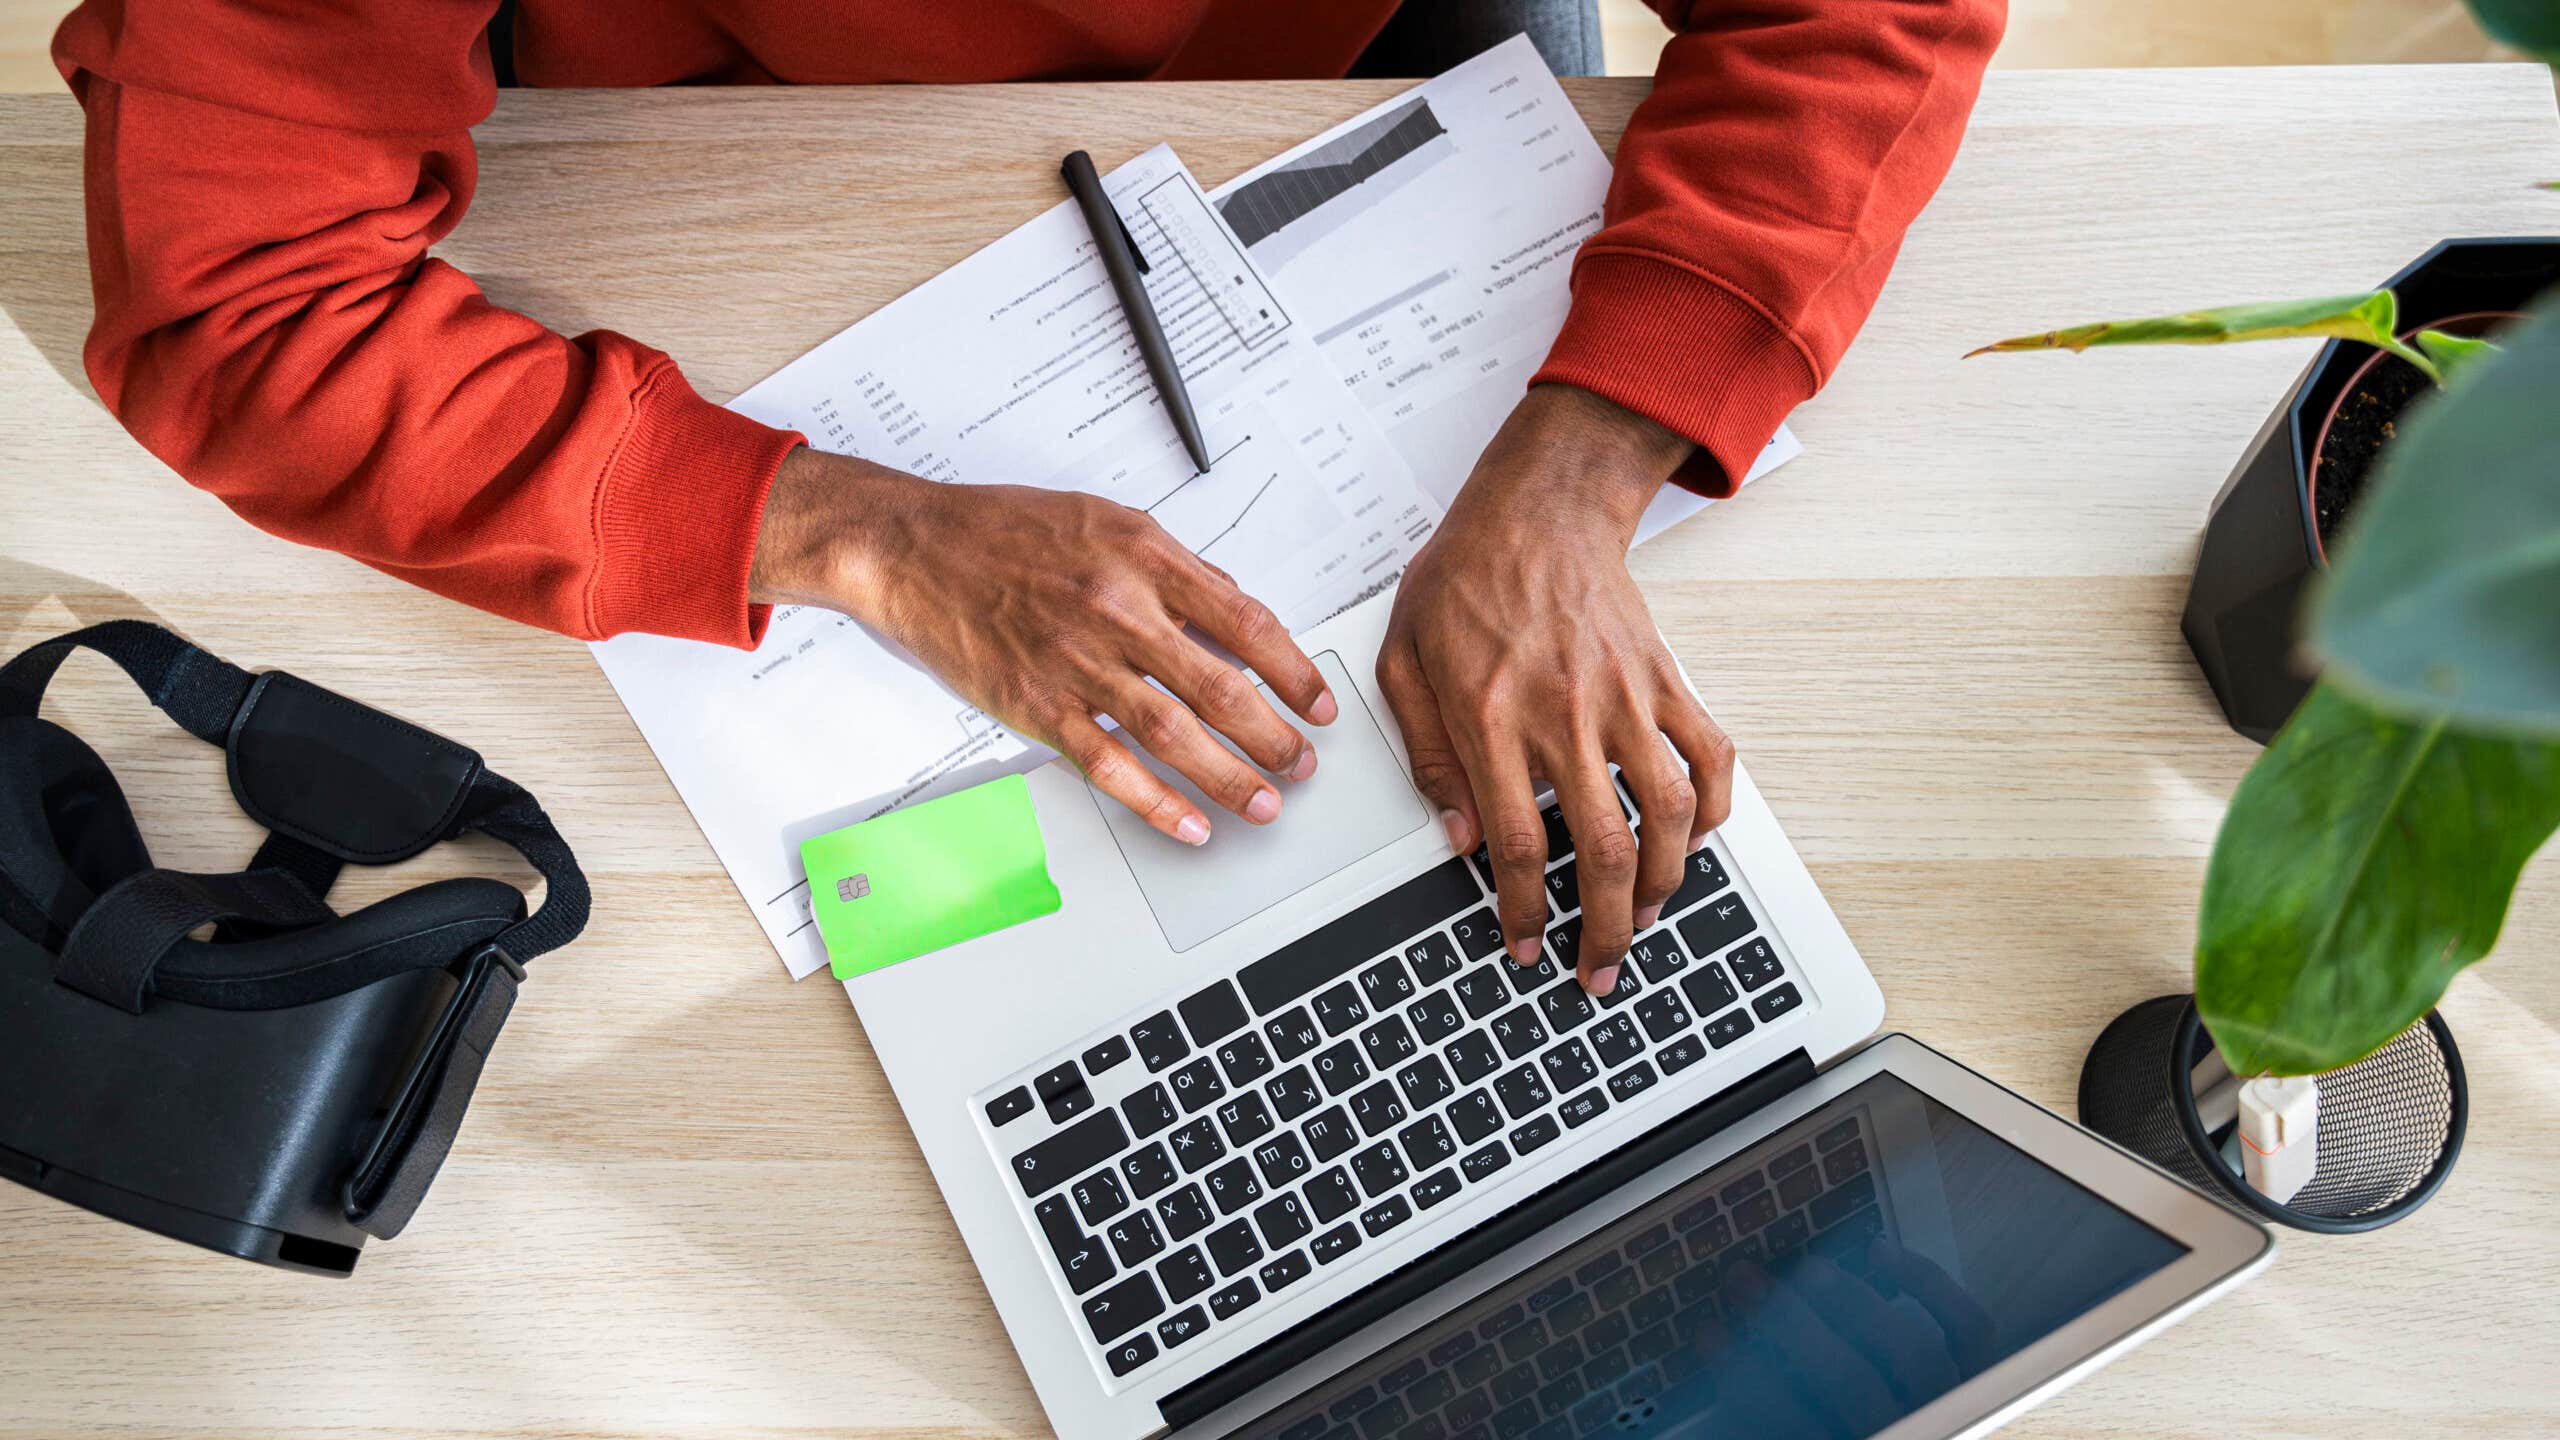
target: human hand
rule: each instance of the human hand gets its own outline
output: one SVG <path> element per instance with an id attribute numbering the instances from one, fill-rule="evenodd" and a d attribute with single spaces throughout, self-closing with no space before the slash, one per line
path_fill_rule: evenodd
<path id="1" fill-rule="evenodd" d="M 1538 779 L 1552 786 L 1574 839 L 1583 922 L 1575 968 L 1587 990 L 1606 994 L 1635 935 L 1655 923 L 1691 852 L 1729 814 L 1732 746 L 1684 682 L 1625 566 L 1625 555 L 1644 507 L 1691 448 L 1684 438 L 1591 393 L 1562 385 L 1533 387 L 1489 445 L 1438 530 L 1404 573 L 1377 673 L 1400 726 L 1417 785 L 1438 806 L 1453 849 L 1488 848 L 1506 943 L 1519 964 L 1536 964 L 1548 914 L 1543 874 L 1549 845 L 1534 793 Z M 1640 845 L 1616 801 L 1608 766 L 1618 764 L 1641 815 Z"/>
<path id="2" fill-rule="evenodd" d="M 1014 730 L 1069 757 L 1094 785 L 1168 836 L 1198 846 L 1210 836 L 1208 817 L 1099 726 L 1103 714 L 1227 809 L 1257 825 L 1277 818 L 1282 798 L 1261 770 L 1302 781 L 1314 773 L 1317 754 L 1302 733 L 1274 711 L 1242 672 L 1185 632 L 1192 625 L 1248 664 L 1299 715 L 1320 727 L 1334 720 L 1339 707 L 1316 668 L 1272 613 L 1140 512 L 1095 496 L 1030 487 L 942 485 L 868 462 L 801 447 L 785 458 L 766 504 L 749 592 L 756 601 L 817 604 L 854 616 L 903 646 L 951 688 Z M 1215 740 L 1212 728 L 1252 759 L 1250 765 Z"/>

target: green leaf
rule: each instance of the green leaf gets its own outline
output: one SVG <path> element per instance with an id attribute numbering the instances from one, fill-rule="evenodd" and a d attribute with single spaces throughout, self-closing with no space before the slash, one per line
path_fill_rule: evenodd
<path id="1" fill-rule="evenodd" d="M 2447 712 L 2464 726 L 2560 736 L 2560 293 L 2554 293 L 2504 336 L 2500 353 L 2469 364 L 2462 385 L 2411 410 L 2358 501 L 2310 609 L 2308 639 L 2333 678 L 2388 707 L 2411 713 Z"/>
<path id="2" fill-rule="evenodd" d="M 2552 0 L 2467 0 L 2471 10 L 2485 31 L 2502 43 L 2552 64 L 2560 64 L 2560 4 Z"/>
<path id="3" fill-rule="evenodd" d="M 2430 329 L 2417 332 L 2412 338 L 2416 347 L 2436 363 L 2442 383 L 2449 385 L 2456 374 L 2475 361 L 2499 352 L 2493 342 Z"/>
<path id="4" fill-rule="evenodd" d="M 2434 363 L 2395 338 L 2398 305 L 2392 291 L 2382 290 L 2307 300 L 2245 304 L 2144 319 L 2099 322 L 1997 341 L 1967 353 L 1966 359 L 1979 354 L 2057 348 L 2078 352 L 2094 346 L 2141 344 L 2214 344 L 2282 338 L 2335 337 L 2359 341 L 2400 355 L 2435 379 Z"/>
<path id="5" fill-rule="evenodd" d="M 2486 953 L 2495 941 L 2521 866 L 2560 823 L 2560 745 L 2464 733 L 2443 722 L 2395 719 L 2324 683 L 2317 686 L 2243 779 L 2220 831 L 2204 886 L 2196 955 L 2197 1001 L 2204 1021 L 2236 1073 L 2317 1074 L 2348 1064 L 2387 1043 L 2435 1004 L 2454 974 Z"/>

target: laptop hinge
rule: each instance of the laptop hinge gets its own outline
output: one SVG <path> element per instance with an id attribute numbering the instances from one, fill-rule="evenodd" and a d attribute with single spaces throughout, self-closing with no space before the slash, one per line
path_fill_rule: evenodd
<path id="1" fill-rule="evenodd" d="M 1284 1372 L 1511 1247 L 1814 1078 L 1818 1069 L 1801 1047 L 1480 1224 L 1159 1401 L 1159 1409 L 1169 1431 L 1177 1431 L 1213 1413 Z"/>

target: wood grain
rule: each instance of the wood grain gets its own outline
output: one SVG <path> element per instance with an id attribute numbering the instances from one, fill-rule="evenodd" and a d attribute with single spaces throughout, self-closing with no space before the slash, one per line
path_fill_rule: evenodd
<path id="1" fill-rule="evenodd" d="M 77 363 L 88 311 L 75 109 L 52 95 L 0 98 L 0 631 L 10 650 L 82 620 L 155 615 L 241 662 L 287 667 L 465 738 L 542 797 L 578 846 L 601 902 L 587 939 L 538 965 L 461 1144 L 417 1223 L 337 1284 L 227 1263 L 0 1186 L 0 1436 L 1016 1436 L 1045 1428 L 849 1008 L 827 983 L 792 986 L 582 648 L 430 598 L 343 559 L 260 536 L 147 457 L 97 406 Z M 2221 807 L 2255 749 L 2223 728 L 2174 630 L 2203 510 L 2306 348 L 1954 359 L 1974 342 L 2064 321 L 2368 285 L 2443 235 L 2560 232 L 2560 206 L 2524 183 L 2560 173 L 2560 131 L 2543 71 L 2485 67 L 1994 75 L 1955 173 L 1915 230 L 1862 341 L 1798 422 L 1808 453 L 1764 485 L 1644 549 L 1634 563 L 1659 616 L 1885 986 L 1892 1021 L 2067 1114 L 2085 1045 L 2120 1007 L 2182 986 L 2197 886 Z M 508 302 L 569 330 L 607 325 L 663 345 L 713 397 L 735 391 L 1050 203 L 1056 153 L 1082 143 L 1107 163 L 1166 138 L 1211 182 L 1383 97 L 1393 86 L 1349 83 L 890 91 L 509 93 L 481 133 L 482 199 L 443 253 Z M 2273 1273 L 2018 1424 L 2027 1436 L 2539 1436 L 2559 1432 L 2560 1132 L 2544 1097 L 2560 1063 L 2560 864 L 2547 855 L 2525 877 L 2499 959 L 2461 979 L 2447 1003 L 2473 1082 L 2472 1139 L 2446 1192 L 2407 1223 L 2362 1239 L 2292 1238 Z M 55 711 L 107 753 L 165 863 L 229 869 L 256 840 L 224 794 L 215 753 L 157 720 L 102 661 L 69 666 Z M 530 878 L 497 850 L 475 845 L 362 878 L 358 896 L 474 868 Z M 1594 129 L 1614 138 L 1642 82 L 1572 82 Z"/>

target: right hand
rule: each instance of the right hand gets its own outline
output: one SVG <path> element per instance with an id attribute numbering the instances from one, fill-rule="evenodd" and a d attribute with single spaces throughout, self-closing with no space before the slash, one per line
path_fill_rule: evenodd
<path id="1" fill-rule="evenodd" d="M 783 460 L 765 507 L 749 590 L 756 602 L 813 604 L 847 613 L 902 645 L 955 691 L 1020 734 L 1067 755 L 1096 787 L 1172 838 L 1197 846 L 1209 838 L 1210 820 L 1178 790 L 1136 759 L 1096 721 L 1103 714 L 1224 807 L 1255 825 L 1276 819 L 1282 799 L 1264 772 L 1303 781 L 1316 769 L 1313 745 L 1267 703 L 1245 675 L 1184 631 L 1194 626 L 1249 665 L 1299 716 L 1321 727 L 1339 712 L 1322 676 L 1273 614 L 1141 512 L 1092 495 L 1030 487 L 939 484 L 873 463 L 800 447 Z M 1208 732 L 1223 734 L 1253 762 L 1240 760 Z"/>

